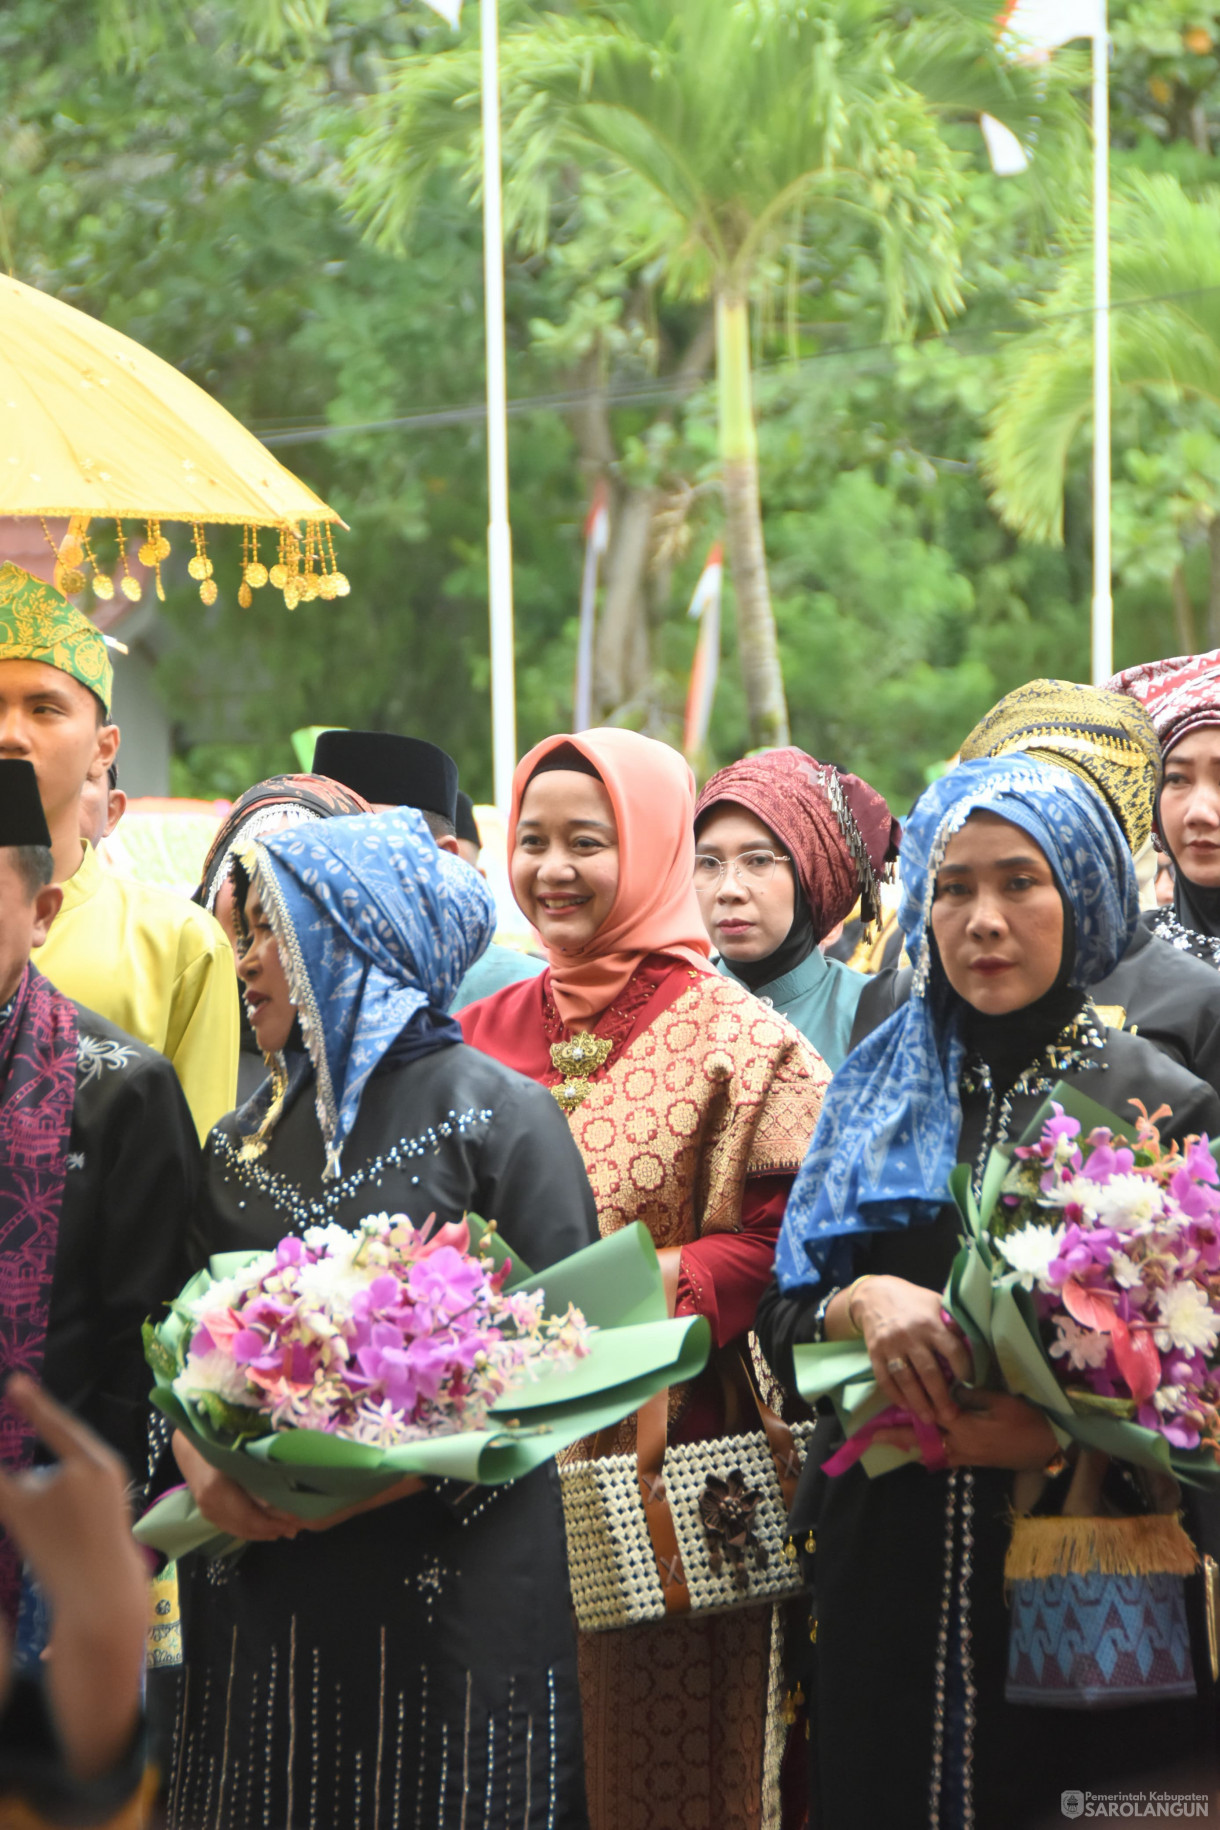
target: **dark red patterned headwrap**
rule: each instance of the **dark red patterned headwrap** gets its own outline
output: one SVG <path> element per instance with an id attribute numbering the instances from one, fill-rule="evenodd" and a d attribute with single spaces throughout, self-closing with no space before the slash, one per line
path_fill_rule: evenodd
<path id="1" fill-rule="evenodd" d="M 1201 654 L 1164 659 L 1133 666 L 1117 674 L 1106 683 L 1108 690 L 1124 693 L 1141 702 L 1154 724 L 1165 757 L 1189 732 L 1203 726 L 1220 725 L 1220 648 Z"/>
<path id="2" fill-rule="evenodd" d="M 898 852 L 901 831 L 884 798 L 859 777 L 820 762 L 793 746 L 749 756 L 715 773 L 703 788 L 696 805 L 696 829 L 716 803 L 735 803 L 761 820 L 776 836 L 793 859 L 800 888 L 811 912 L 818 941 L 844 919 L 860 897 L 866 923 L 880 915 L 877 884 Z"/>

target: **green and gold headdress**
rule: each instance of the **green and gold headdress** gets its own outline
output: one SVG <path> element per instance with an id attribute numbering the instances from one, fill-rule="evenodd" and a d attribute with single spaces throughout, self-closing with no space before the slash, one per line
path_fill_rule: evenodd
<path id="1" fill-rule="evenodd" d="M 0 565 L 0 660 L 28 660 L 44 663 L 73 677 L 98 697 L 108 717 L 113 693 L 113 670 L 103 635 L 94 624 L 53 587 L 11 562 Z"/>
<path id="2" fill-rule="evenodd" d="M 973 730 L 960 749 L 962 761 L 1021 752 L 1070 770 L 1102 794 L 1117 817 L 1133 853 L 1139 852 L 1151 835 L 1154 806 L 1160 779 L 1160 745 L 1151 719 L 1138 702 L 1115 691 L 1052 679 L 1033 680 L 1004 697 Z"/>

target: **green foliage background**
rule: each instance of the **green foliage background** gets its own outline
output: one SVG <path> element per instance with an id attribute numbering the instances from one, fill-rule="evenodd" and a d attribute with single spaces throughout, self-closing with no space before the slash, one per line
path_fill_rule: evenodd
<path id="1" fill-rule="evenodd" d="M 399 56 L 447 46 L 449 30 L 424 8 L 354 0 L 299 9 L 310 30 L 257 33 L 261 9 L 232 0 L 153 8 L 11 0 L 0 14 L 0 260 L 9 271 L 94 313 L 174 361 L 257 431 L 348 425 L 478 406 L 482 391 L 481 227 L 456 153 L 431 176 L 404 248 L 371 245 L 352 211 L 363 135 Z M 904 345 L 885 340 L 883 275 L 848 233 L 796 241 L 763 289 L 756 317 L 757 402 L 767 543 L 795 742 L 869 776 L 902 808 L 999 693 L 1038 673 L 1087 676 L 1090 573 L 1087 436 L 1072 446 L 1061 547 L 1024 544 L 993 513 L 979 468 L 989 416 L 1029 308 L 1056 289 L 1087 202 L 1087 164 L 1001 182 L 989 172 L 975 126 L 953 127 L 966 305 L 944 334 L 918 322 Z M 476 410 L 455 425 L 358 432 L 289 445 L 279 454 L 351 522 L 339 552 L 353 592 L 343 603 L 238 609 L 236 551 L 216 550 L 221 601 L 206 611 L 186 576 L 184 540 L 170 565 L 158 680 L 176 727 L 175 790 L 226 795 L 291 760 L 287 735 L 295 725 L 334 722 L 413 730 L 451 749 L 475 798 L 489 797 L 483 431 Z M 592 160 L 547 199 L 549 237 L 509 250 L 509 394 L 520 399 L 668 381 L 699 328 L 699 307 L 673 303 L 638 256 L 650 233 L 646 204 Z M 1215 500 L 1220 444 L 1211 422 L 1166 394 L 1121 404 L 1116 419 L 1116 665 L 1175 650 L 1168 581 L 1177 565 L 1202 606 L 1207 601 L 1207 536 L 1171 504 Z M 587 474 L 575 407 L 516 411 L 511 424 L 520 746 L 569 724 Z M 706 383 L 676 399 L 613 404 L 609 418 L 618 475 L 652 481 L 668 507 L 649 591 L 651 689 L 637 722 L 676 736 L 695 634 L 684 609 L 709 544 L 719 531 L 714 400 Z M 1211 195 L 1220 111 L 1220 11 L 1179 0 L 1115 0 L 1115 171 L 1165 172 L 1193 195 Z M 730 599 L 710 765 L 729 759 L 745 742 Z"/>

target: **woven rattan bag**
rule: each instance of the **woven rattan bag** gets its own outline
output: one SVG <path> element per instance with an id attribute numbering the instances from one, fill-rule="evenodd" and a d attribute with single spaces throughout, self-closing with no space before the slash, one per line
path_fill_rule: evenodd
<path id="1" fill-rule="evenodd" d="M 730 1377 L 757 1410 L 759 1429 L 700 1442 L 668 1446 L 668 1391 L 658 1393 L 637 1412 L 637 1453 L 590 1457 L 561 1466 L 570 1577 L 578 1626 L 587 1632 L 623 1628 L 690 1612 L 708 1613 L 786 1600 L 802 1591 L 798 1564 L 786 1554 L 786 1521 L 813 1424 L 787 1425 L 763 1400 L 744 1356 L 734 1356 Z"/>

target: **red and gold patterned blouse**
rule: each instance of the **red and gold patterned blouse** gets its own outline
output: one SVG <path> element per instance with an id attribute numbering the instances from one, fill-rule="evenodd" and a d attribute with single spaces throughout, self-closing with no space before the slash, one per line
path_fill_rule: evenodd
<path id="1" fill-rule="evenodd" d="M 677 1312 L 707 1314 L 718 1346 L 749 1330 L 767 1280 L 789 1186 L 808 1149 L 829 1075 L 826 1065 L 794 1027 L 729 978 L 650 955 L 617 1000 L 586 1032 L 565 1029 L 549 995 L 549 973 L 509 986 L 459 1013 L 466 1041 L 554 1090 L 566 1112 L 594 1191 L 602 1234 L 642 1220 L 658 1248 L 681 1247 Z M 682 1434 L 703 1434 L 688 1411 Z"/>

